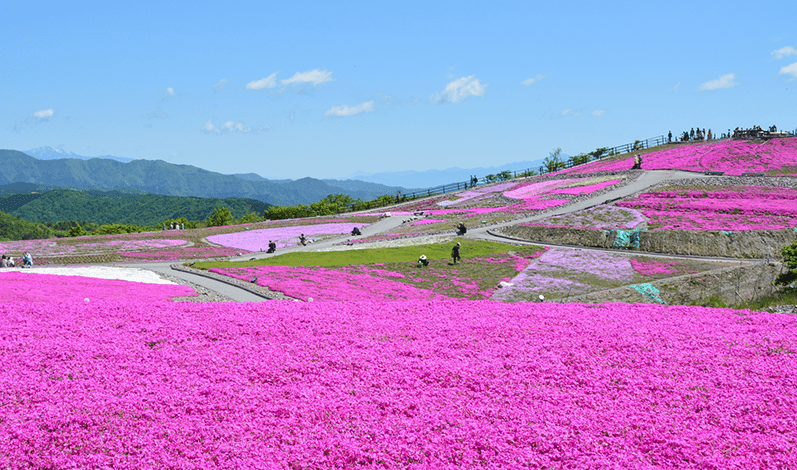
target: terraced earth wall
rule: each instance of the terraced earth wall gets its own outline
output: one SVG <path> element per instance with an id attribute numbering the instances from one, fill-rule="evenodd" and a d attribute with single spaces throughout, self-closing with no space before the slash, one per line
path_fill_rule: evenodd
<path id="1" fill-rule="evenodd" d="M 772 283 L 777 275 L 785 268 L 779 263 L 761 263 L 750 264 L 717 269 L 701 273 L 674 277 L 660 280 L 649 283 L 654 289 L 642 285 L 622 287 L 554 300 L 558 302 L 577 302 L 600 303 L 611 302 L 634 303 L 657 303 L 656 297 L 667 304 L 698 305 L 713 301 L 732 306 L 743 302 L 755 300 L 770 294 L 774 288 Z M 646 296 L 643 292 L 650 292 Z"/>
<path id="2" fill-rule="evenodd" d="M 640 251 L 672 254 L 763 259 L 769 257 L 777 257 L 782 247 L 797 241 L 797 231 L 793 229 L 781 229 L 779 230 L 741 231 L 732 232 L 726 231 L 695 231 L 677 230 L 643 231 L 639 232 L 639 248 L 629 248 L 633 251 Z M 522 225 L 516 225 L 492 232 L 514 238 L 543 243 L 611 248 L 615 247 L 617 232 L 592 229 L 575 229 L 556 227 L 545 227 Z"/>

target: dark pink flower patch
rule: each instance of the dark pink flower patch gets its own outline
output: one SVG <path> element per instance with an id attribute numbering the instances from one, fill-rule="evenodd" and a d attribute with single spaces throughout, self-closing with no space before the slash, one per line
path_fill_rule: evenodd
<path id="1" fill-rule="evenodd" d="M 748 469 L 797 467 L 797 411 L 796 318 L 788 315 L 703 308 L 648 305 L 509 304 L 465 301 L 427 302 L 210 304 L 138 303 L 0 303 L 0 404 L 0 467 L 5 468 L 453 468 Z"/>

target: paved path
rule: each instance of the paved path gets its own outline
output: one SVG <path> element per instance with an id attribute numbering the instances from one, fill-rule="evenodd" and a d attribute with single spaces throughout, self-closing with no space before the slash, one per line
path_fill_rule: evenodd
<path id="1" fill-rule="evenodd" d="M 210 278 L 194 274 L 181 271 L 173 270 L 170 263 L 148 263 L 146 264 L 138 264 L 134 267 L 139 267 L 176 277 L 201 286 L 230 298 L 237 302 L 263 302 L 267 300 L 250 292 L 233 285 Z"/>
<path id="2" fill-rule="evenodd" d="M 604 194 L 555 209 L 546 213 L 493 225 L 469 230 L 466 237 L 496 241 L 503 241 L 504 239 L 487 232 L 522 222 L 535 221 L 547 217 L 583 210 L 613 200 L 625 197 L 655 185 L 674 179 L 699 178 L 712 178 L 699 173 L 670 170 L 645 170 L 642 175 L 633 182 Z M 240 288 L 214 279 L 171 269 L 170 263 L 147 263 L 136 266 L 173 276 L 199 285 L 227 296 L 239 302 L 261 302 L 267 300 Z M 239 257 L 233 257 L 230 261 L 240 261 L 266 258 L 286 253 L 304 251 L 314 251 L 327 248 L 353 237 L 344 235 L 305 245 L 281 248 L 274 255 L 261 252 L 248 253 Z M 362 236 L 367 237 L 386 232 L 401 226 L 403 220 L 400 215 L 384 218 L 362 229 Z M 390 206 L 380 209 L 390 213 Z"/>

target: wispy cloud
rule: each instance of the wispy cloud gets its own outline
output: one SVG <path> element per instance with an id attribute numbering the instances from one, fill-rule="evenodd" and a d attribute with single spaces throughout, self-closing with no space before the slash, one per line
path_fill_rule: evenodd
<path id="1" fill-rule="evenodd" d="M 521 82 L 521 84 L 525 86 L 529 86 L 545 78 L 545 74 L 539 74 L 535 76 L 527 79 Z"/>
<path id="2" fill-rule="evenodd" d="M 678 82 L 672 89 L 673 94 L 674 93 L 678 93 L 681 83 L 682 82 Z"/>
<path id="3" fill-rule="evenodd" d="M 783 58 L 788 56 L 797 55 L 797 49 L 791 46 L 786 46 L 771 52 L 775 59 L 779 60 Z"/>
<path id="4" fill-rule="evenodd" d="M 449 103 L 458 103 L 472 96 L 483 96 L 487 85 L 482 83 L 472 75 L 467 77 L 463 77 L 449 83 L 440 95 L 433 95 L 432 101 L 440 104 Z"/>
<path id="5" fill-rule="evenodd" d="M 793 79 L 797 79 L 797 62 L 796 62 L 784 67 L 780 69 L 780 74 L 787 75 L 791 75 Z"/>
<path id="6" fill-rule="evenodd" d="M 276 78 L 277 72 L 275 72 L 270 75 L 259 80 L 253 81 L 247 84 L 245 88 L 252 90 L 258 90 L 266 88 L 270 89 L 276 87 Z"/>
<path id="7" fill-rule="evenodd" d="M 734 87 L 739 84 L 735 81 L 736 77 L 734 73 L 723 75 L 723 76 L 715 80 L 708 81 L 702 84 L 700 88 L 701 91 L 709 91 L 713 90 L 730 88 Z"/>
<path id="8" fill-rule="evenodd" d="M 171 87 L 166 88 L 167 96 L 176 96 L 174 89 Z"/>
<path id="9" fill-rule="evenodd" d="M 601 109 L 597 109 L 591 112 L 592 116 L 596 117 L 600 117 L 604 115 L 606 111 Z"/>
<path id="10" fill-rule="evenodd" d="M 580 116 L 582 112 L 574 110 L 568 108 L 562 111 L 561 116 Z"/>
<path id="11" fill-rule="evenodd" d="M 209 119 L 201 129 L 203 133 L 210 134 L 237 133 L 246 133 L 257 134 L 268 130 L 269 126 L 255 127 L 257 128 L 247 127 L 242 123 L 234 121 L 228 121 L 219 126 L 214 125 Z"/>
<path id="12" fill-rule="evenodd" d="M 31 114 L 36 122 L 45 121 L 50 119 L 54 115 L 54 111 L 51 107 L 50 109 L 46 109 L 37 111 Z"/>
<path id="13" fill-rule="evenodd" d="M 226 78 L 222 78 L 215 84 L 213 88 L 218 91 L 223 91 L 227 83 L 229 83 L 227 79 Z"/>
<path id="14" fill-rule="evenodd" d="M 334 80 L 331 77 L 333 72 L 325 70 L 314 69 L 306 72 L 297 72 L 293 77 L 281 81 L 282 84 L 287 85 L 293 84 L 312 83 L 314 87 L 323 83 Z"/>
<path id="15" fill-rule="evenodd" d="M 374 101 L 368 101 L 356 106 L 351 107 L 346 105 L 332 107 L 325 112 L 325 116 L 333 116 L 344 117 L 351 116 L 362 113 L 367 113 L 373 111 Z"/>

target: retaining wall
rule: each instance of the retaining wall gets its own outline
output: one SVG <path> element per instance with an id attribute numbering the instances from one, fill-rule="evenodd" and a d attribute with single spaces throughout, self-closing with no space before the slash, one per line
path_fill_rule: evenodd
<path id="1" fill-rule="evenodd" d="M 769 257 L 779 258 L 781 248 L 797 241 L 797 229 L 780 229 L 778 230 L 743 231 L 730 232 L 726 231 L 703 231 L 669 230 L 643 231 L 639 232 L 639 248 L 630 248 L 629 251 L 642 251 L 669 254 L 763 259 Z M 612 248 L 618 232 L 596 229 L 578 229 L 521 225 L 515 225 L 496 231 L 510 237 L 544 243 Z"/>
<path id="2" fill-rule="evenodd" d="M 785 269 L 780 263 L 769 263 L 758 263 L 722 268 L 695 274 L 680 276 L 654 281 L 649 284 L 657 289 L 659 298 L 668 304 L 704 304 L 713 298 L 728 305 L 736 305 L 743 302 L 755 300 L 768 295 L 774 292 L 773 280 Z M 623 287 L 565 298 L 551 300 L 555 302 L 580 302 L 597 303 L 612 302 L 635 303 L 655 303 L 655 300 L 630 286 Z"/>

